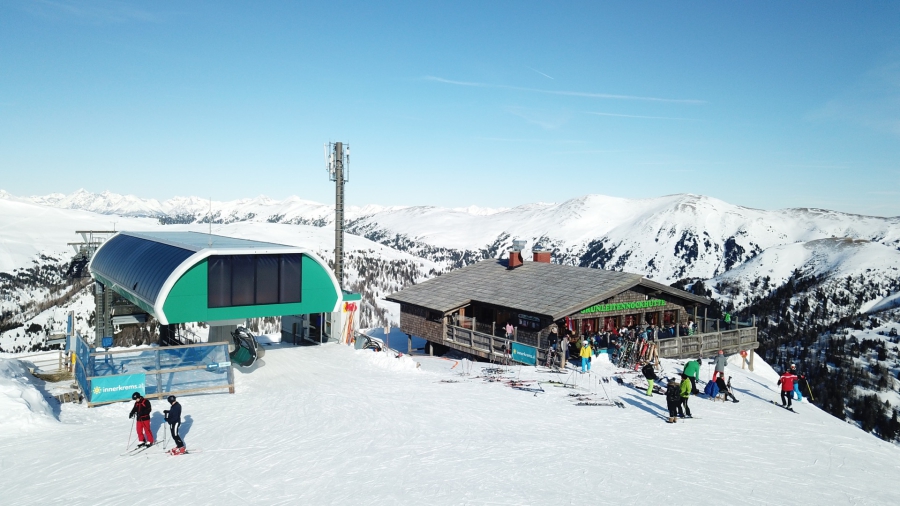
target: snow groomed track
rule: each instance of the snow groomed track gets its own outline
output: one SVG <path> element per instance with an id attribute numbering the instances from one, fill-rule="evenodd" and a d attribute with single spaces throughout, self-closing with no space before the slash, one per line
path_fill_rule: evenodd
<path id="1" fill-rule="evenodd" d="M 59 422 L 46 412 L 27 419 L 20 410 L 9 414 L 22 423 L 0 425 L 0 486 L 3 504 L 130 505 L 155 504 L 471 504 L 775 504 L 893 504 L 900 475 L 900 450 L 807 404 L 795 405 L 797 416 L 769 403 L 778 396 L 772 378 L 729 367 L 740 404 L 690 400 L 697 419 L 671 425 L 663 423 L 664 396 L 646 397 L 632 387 L 602 383 L 611 398 L 620 399 L 627 408 L 576 406 L 568 396 L 573 390 L 544 384 L 543 392 L 524 391 L 480 379 L 482 363 L 464 377 L 451 360 L 423 357 L 401 359 L 338 345 L 271 349 L 257 369 L 236 372 L 237 393 L 185 397 L 183 434 L 188 447 L 204 448 L 202 453 L 170 458 L 154 447 L 135 457 L 121 457 L 131 426 L 126 403 L 89 409 L 78 405 L 59 406 Z M 506 374 L 522 381 L 567 378 L 522 367 Z M 604 397 L 600 384 L 579 376 L 579 386 L 597 398 Z M 154 402 L 153 427 L 161 437 L 162 405 Z M 595 359 L 596 378 L 613 375 L 613 368 Z M 670 375 L 681 366 L 667 361 L 664 373 Z"/>

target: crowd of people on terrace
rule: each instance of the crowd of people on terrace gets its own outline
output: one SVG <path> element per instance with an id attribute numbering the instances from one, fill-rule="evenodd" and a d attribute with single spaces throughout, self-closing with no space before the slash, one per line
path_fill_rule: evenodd
<path id="1" fill-rule="evenodd" d="M 577 357 L 586 342 L 593 351 L 593 356 L 603 353 L 608 353 L 613 361 L 617 358 L 625 342 L 638 339 L 652 341 L 676 337 L 676 335 L 687 336 L 696 334 L 697 328 L 692 318 L 685 325 L 681 325 L 677 332 L 674 323 L 664 327 L 653 325 L 625 327 L 584 334 L 579 334 L 564 327 L 561 333 L 558 326 L 551 327 L 548 339 L 549 348 L 555 354 L 560 349 L 565 352 L 567 357 Z"/>

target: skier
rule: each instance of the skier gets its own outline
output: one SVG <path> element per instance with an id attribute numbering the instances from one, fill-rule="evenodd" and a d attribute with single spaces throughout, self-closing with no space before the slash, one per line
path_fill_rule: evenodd
<path id="1" fill-rule="evenodd" d="M 580 352 L 581 362 L 581 373 L 590 372 L 591 359 L 592 351 L 589 342 L 586 340 L 584 340 Z"/>
<path id="2" fill-rule="evenodd" d="M 786 407 L 788 409 L 792 409 L 792 400 L 794 388 L 794 384 L 798 377 L 789 370 L 786 370 L 781 376 L 777 383 L 782 387 L 781 395 L 782 407 Z"/>
<path id="3" fill-rule="evenodd" d="M 129 414 L 129 418 L 137 417 L 136 422 L 136 429 L 139 442 L 138 447 L 151 446 L 154 444 L 154 438 L 150 426 L 151 403 L 137 392 L 134 392 L 132 398 L 135 402 L 133 408 Z"/>
<path id="4" fill-rule="evenodd" d="M 678 414 L 681 410 L 681 401 L 679 385 L 674 379 L 670 379 L 667 385 L 666 394 L 666 400 L 669 413 L 668 423 L 676 423 Z"/>
<path id="5" fill-rule="evenodd" d="M 654 381 L 658 379 L 655 373 L 653 368 L 652 363 L 648 362 L 641 370 L 642 374 L 646 377 L 648 383 L 647 396 L 652 396 L 653 389 L 654 385 Z"/>
<path id="6" fill-rule="evenodd" d="M 699 390 L 697 388 L 696 383 L 698 379 L 701 366 L 702 362 L 702 358 L 699 358 L 695 361 L 689 361 L 684 367 L 684 371 L 687 375 L 692 385 L 691 390 L 693 396 L 699 394 Z"/>
<path id="7" fill-rule="evenodd" d="M 719 389 L 720 393 L 724 394 L 724 400 L 727 401 L 729 396 L 731 397 L 733 403 L 739 402 L 735 397 L 731 391 L 730 384 L 730 376 L 727 384 L 722 376 L 717 378 L 716 383 Z"/>
<path id="8" fill-rule="evenodd" d="M 798 402 L 802 402 L 803 398 L 802 394 L 800 390 L 800 382 L 796 381 L 794 384 L 794 389 L 793 394 L 796 395 L 796 399 Z M 790 368 L 791 372 L 799 378 L 804 378 L 797 371 L 795 364 L 791 364 Z"/>
<path id="9" fill-rule="evenodd" d="M 183 441 L 179 434 L 179 431 L 181 423 L 181 405 L 176 401 L 176 397 L 171 395 L 166 399 L 170 403 L 171 409 L 163 411 L 166 421 L 169 425 L 171 434 L 176 444 L 176 448 L 172 449 L 170 453 L 173 455 L 179 455 L 185 453 L 186 449 Z"/>
<path id="10" fill-rule="evenodd" d="M 724 376 L 725 368 L 727 364 L 727 359 L 724 355 L 724 350 L 719 350 L 718 354 L 714 362 L 715 366 L 715 369 L 712 381 L 715 381 L 718 376 Z"/>
<path id="11" fill-rule="evenodd" d="M 692 418 L 691 412 L 688 403 L 689 398 L 691 394 L 691 384 L 688 379 L 688 376 L 682 371 L 681 376 L 680 392 L 681 400 L 681 404 L 684 410 L 684 416 L 688 418 Z"/>

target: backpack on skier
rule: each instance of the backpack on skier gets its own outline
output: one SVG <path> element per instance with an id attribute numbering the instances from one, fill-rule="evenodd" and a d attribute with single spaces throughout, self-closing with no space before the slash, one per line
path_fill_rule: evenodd
<path id="1" fill-rule="evenodd" d="M 708 396 L 713 399 L 717 397 L 719 393 L 719 388 L 715 381 L 711 381 L 706 384 L 704 390 L 704 394 Z"/>

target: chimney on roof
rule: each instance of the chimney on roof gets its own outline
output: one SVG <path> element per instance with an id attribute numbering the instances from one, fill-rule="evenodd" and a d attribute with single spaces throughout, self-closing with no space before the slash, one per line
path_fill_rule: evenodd
<path id="1" fill-rule="evenodd" d="M 507 269 L 511 270 L 522 265 L 523 265 L 523 258 L 521 253 L 524 248 L 526 241 L 522 240 L 513 240 L 513 246 L 509 252 Z"/>
<path id="2" fill-rule="evenodd" d="M 533 257 L 533 261 L 543 263 L 551 263 L 551 253 L 549 250 L 545 250 L 540 248 L 534 248 L 532 251 Z"/>

